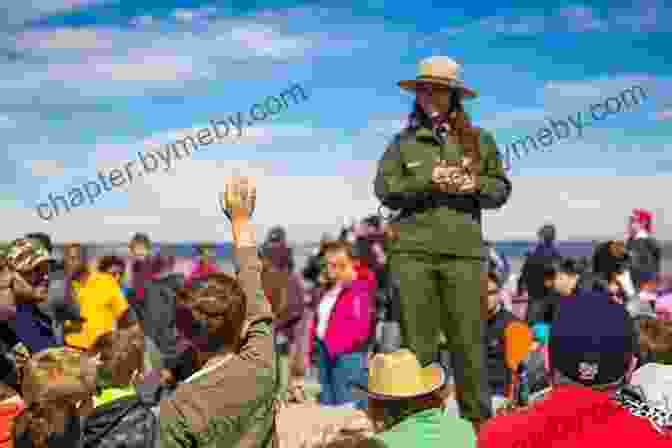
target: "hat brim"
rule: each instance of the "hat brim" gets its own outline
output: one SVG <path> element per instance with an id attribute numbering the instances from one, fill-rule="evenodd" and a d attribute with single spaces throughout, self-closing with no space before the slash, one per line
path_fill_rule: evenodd
<path id="1" fill-rule="evenodd" d="M 463 95 L 467 98 L 474 98 L 478 96 L 477 92 L 465 86 L 456 86 L 454 81 L 437 79 L 428 80 L 422 79 L 413 79 L 411 80 L 403 80 L 398 82 L 398 86 L 403 89 L 408 91 L 415 92 L 419 84 L 432 84 L 445 87 L 456 88 L 462 91 Z"/>
<path id="2" fill-rule="evenodd" d="M 421 374 L 423 380 L 422 382 L 425 386 L 422 390 L 410 391 L 403 393 L 384 393 L 370 389 L 367 385 L 355 382 L 352 382 L 351 385 L 355 392 L 358 392 L 370 398 L 378 400 L 400 400 L 424 397 L 433 393 L 439 390 L 447 384 L 448 378 L 445 370 L 439 363 L 433 363 L 422 369 Z"/>
<path id="3" fill-rule="evenodd" d="M 31 263 L 31 264 L 21 268 L 22 269 L 17 269 L 18 272 L 26 272 L 31 271 L 41 264 L 45 263 L 49 264 L 51 270 L 52 264 L 57 261 L 52 257 L 50 256 L 41 256 L 37 258 Z"/>

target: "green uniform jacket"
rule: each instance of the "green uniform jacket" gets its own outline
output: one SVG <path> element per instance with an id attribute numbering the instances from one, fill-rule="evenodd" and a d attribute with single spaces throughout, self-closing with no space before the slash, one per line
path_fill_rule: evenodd
<path id="1" fill-rule="evenodd" d="M 480 189 L 474 193 L 444 193 L 431 191 L 431 177 L 436 159 L 459 160 L 463 152 L 457 143 L 438 144 L 428 128 L 420 128 L 416 130 L 407 130 L 397 135 L 380 160 L 374 185 L 375 193 L 383 205 L 393 210 L 403 210 L 394 224 L 399 235 L 397 239 L 389 244 L 388 250 L 392 252 L 415 252 L 466 257 L 483 257 L 483 246 L 481 224 L 481 209 L 497 209 L 503 206 L 511 195 L 512 186 L 506 175 L 501 158 L 492 135 L 480 128 Z"/>

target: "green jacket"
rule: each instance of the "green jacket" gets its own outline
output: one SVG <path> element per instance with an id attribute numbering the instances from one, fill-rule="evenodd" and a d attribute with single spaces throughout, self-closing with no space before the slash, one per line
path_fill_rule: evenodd
<path id="1" fill-rule="evenodd" d="M 451 415 L 439 408 L 435 408 L 418 412 L 407 417 L 401 422 L 387 430 L 374 436 L 360 445 L 367 448 L 423 448 L 446 447 L 473 448 L 477 446 L 475 432 L 470 422 L 457 416 Z"/>
<path id="2" fill-rule="evenodd" d="M 460 146 L 454 143 L 439 144 L 428 128 L 420 128 L 414 131 L 404 131 L 396 136 L 380 160 L 374 186 L 375 194 L 383 205 L 393 210 L 402 210 L 401 215 L 393 222 L 399 237 L 388 245 L 390 252 L 416 252 L 471 257 L 481 257 L 483 252 L 481 221 L 481 209 L 497 209 L 503 206 L 511 195 L 512 186 L 508 179 L 494 139 L 486 130 L 480 130 L 480 189 L 475 193 L 445 193 L 432 191 L 432 173 L 436 159 L 451 160 L 460 160 L 462 152 Z"/>
<path id="3" fill-rule="evenodd" d="M 160 402 L 160 439 L 162 448 L 271 448 L 275 434 L 275 404 L 280 388 L 277 353 L 274 346 L 273 315 L 261 288 L 260 265 L 256 247 L 235 248 L 240 270 L 238 279 L 247 299 L 246 319 L 250 324 L 240 350 L 234 354 L 216 358 L 179 385 L 173 397 L 164 399 Z"/>

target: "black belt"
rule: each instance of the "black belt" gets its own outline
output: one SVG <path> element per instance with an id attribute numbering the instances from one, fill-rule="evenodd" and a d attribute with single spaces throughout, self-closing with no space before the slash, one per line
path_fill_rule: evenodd
<path id="1" fill-rule="evenodd" d="M 436 208 L 445 207 L 465 213 L 471 214 L 476 220 L 480 222 L 480 207 L 476 196 L 469 194 L 458 194 L 452 195 L 445 193 L 429 193 L 422 199 L 417 202 L 415 207 L 402 210 L 400 217 L 407 217 L 417 213 L 425 212 Z"/>

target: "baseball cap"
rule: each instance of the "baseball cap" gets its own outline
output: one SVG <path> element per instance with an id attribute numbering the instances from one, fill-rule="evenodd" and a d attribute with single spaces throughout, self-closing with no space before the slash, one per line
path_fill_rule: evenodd
<path id="1" fill-rule="evenodd" d="M 610 301 L 606 295 L 595 293 L 585 295 L 578 299 L 565 301 L 559 304 L 557 314 L 550 331 L 549 344 L 549 354 L 552 367 L 568 378 L 586 386 L 608 385 L 619 380 L 626 374 L 627 364 L 626 353 L 636 353 L 637 340 L 634 321 L 622 305 Z"/>
<path id="2" fill-rule="evenodd" d="M 24 238 L 20 238 L 11 242 L 5 253 L 7 263 L 10 268 L 15 271 L 22 272 L 29 271 L 35 268 L 40 263 L 45 261 L 50 262 L 51 258 L 46 248 L 37 239 Z"/>

